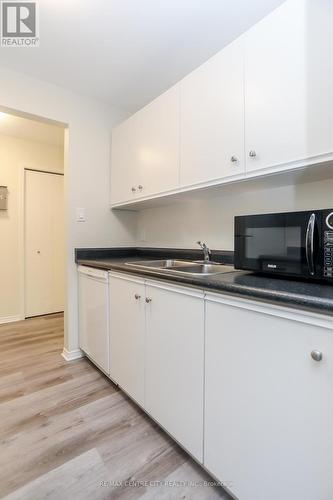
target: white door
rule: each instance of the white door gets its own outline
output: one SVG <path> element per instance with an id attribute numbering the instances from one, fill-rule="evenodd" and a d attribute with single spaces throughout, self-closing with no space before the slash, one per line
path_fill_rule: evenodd
<path id="1" fill-rule="evenodd" d="M 108 272 L 83 266 L 79 266 L 79 339 L 80 347 L 105 373 L 109 374 L 109 299 Z"/>
<path id="2" fill-rule="evenodd" d="M 231 177 L 245 172 L 244 153 L 244 74 L 243 39 L 241 38 L 228 46 L 192 73 L 181 82 L 181 159 L 180 180 L 181 186 L 185 186 L 208 181 L 225 177 Z"/>
<path id="3" fill-rule="evenodd" d="M 279 500 L 283 499 L 326 500 L 333 498 L 332 458 L 333 442 L 332 424 L 333 418 L 333 339 L 332 330 L 244 308 L 208 301 L 206 310 L 205 409 L 205 466 L 216 477 L 227 484 L 235 496 L 242 500 Z M 319 362 L 312 359 L 311 353 L 314 349 L 323 352 L 323 359 Z"/>
<path id="4" fill-rule="evenodd" d="M 146 306 L 146 358 L 145 381 L 145 409 L 178 441 L 194 456 L 201 462 L 203 459 L 203 393 L 204 341 L 204 304 L 202 292 L 187 293 L 176 288 L 157 286 L 151 284 L 145 288 L 148 302 Z"/>
<path id="5" fill-rule="evenodd" d="M 279 167 L 294 161 L 301 160 L 308 156 L 307 147 L 307 114 L 310 95 L 308 86 L 306 32 L 306 0 L 291 0 L 286 2 L 276 10 L 248 31 L 245 35 L 245 103 L 246 108 L 245 125 L 247 172 L 274 166 Z"/>
<path id="6" fill-rule="evenodd" d="M 63 311 L 65 298 L 65 254 L 64 231 L 64 199 L 63 176 L 55 174 L 26 170 L 25 175 L 25 316 L 29 317 Z"/>
<path id="7" fill-rule="evenodd" d="M 176 85 L 150 103 L 144 108 L 138 112 L 139 125 L 137 167 L 139 196 L 146 196 L 170 190 L 175 189 L 179 186 L 179 139 L 180 117 L 180 90 L 179 85 Z"/>
<path id="8" fill-rule="evenodd" d="M 144 405 L 144 353 L 145 331 L 145 286 L 143 280 L 119 277 L 111 274 L 109 282 L 110 308 L 110 377 L 118 384 L 137 402 L 142 406 Z"/>

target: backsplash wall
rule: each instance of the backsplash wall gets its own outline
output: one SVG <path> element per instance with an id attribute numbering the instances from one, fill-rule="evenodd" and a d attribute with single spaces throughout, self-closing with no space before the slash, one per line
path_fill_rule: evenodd
<path id="1" fill-rule="evenodd" d="M 239 183 L 226 186 L 217 190 L 204 191 L 182 200 L 178 200 L 167 206 L 154 207 L 140 211 L 138 215 L 138 244 L 141 246 L 187 248 L 195 248 L 197 239 L 204 240 L 211 249 L 233 250 L 233 220 L 235 215 L 290 211 L 307 210 L 333 207 L 333 178 L 326 179 L 315 182 L 300 182 L 277 186 L 271 185 L 277 183 L 277 178 L 272 178 L 263 182 Z"/>

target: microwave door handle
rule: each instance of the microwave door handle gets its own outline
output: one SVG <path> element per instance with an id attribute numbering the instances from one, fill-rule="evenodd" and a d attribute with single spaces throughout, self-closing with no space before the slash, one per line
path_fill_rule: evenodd
<path id="1" fill-rule="evenodd" d="M 312 213 L 309 219 L 306 234 L 306 255 L 307 263 L 310 275 L 312 276 L 315 274 L 314 263 L 314 239 L 315 221 L 316 217 L 314 213 Z"/>

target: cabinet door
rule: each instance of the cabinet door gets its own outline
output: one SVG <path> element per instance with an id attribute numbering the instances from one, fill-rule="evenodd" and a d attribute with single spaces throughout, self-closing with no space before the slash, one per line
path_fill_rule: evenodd
<path id="1" fill-rule="evenodd" d="M 111 165 L 111 203 L 118 203 L 134 199 L 137 194 L 137 174 L 138 138 L 138 116 L 135 114 L 124 122 L 113 129 L 112 134 Z"/>
<path id="2" fill-rule="evenodd" d="M 333 419 L 333 339 L 332 330 L 252 310 L 220 303 L 208 302 L 206 311 L 205 408 L 205 467 L 228 486 L 234 495 L 243 500 L 280 500 L 284 498 L 308 500 L 327 500 L 333 496 L 332 457 L 333 449 L 332 423 Z M 310 355 L 313 350 L 323 351 L 323 358 L 321 362 L 314 361 Z"/>
<path id="3" fill-rule="evenodd" d="M 139 121 L 139 141 L 136 168 L 137 170 L 139 195 L 143 196 L 147 196 L 161 192 L 176 189 L 179 185 L 179 129 L 180 125 L 179 110 L 179 86 L 177 85 L 163 94 L 137 113 Z"/>
<path id="4" fill-rule="evenodd" d="M 201 462 L 203 457 L 203 374 L 204 352 L 204 301 L 201 293 L 191 295 L 172 288 L 163 288 L 151 285 L 146 288 L 147 299 L 152 301 L 146 305 L 146 360 L 145 383 L 145 408 L 166 430 L 194 456 Z"/>
<path id="5" fill-rule="evenodd" d="M 333 32 L 331 28 L 333 20 L 333 3 L 327 0 L 289 0 L 248 31 L 245 36 L 245 98 L 246 148 L 247 168 L 248 172 L 269 167 L 280 169 L 332 159 L 333 143 L 331 131 L 331 124 L 333 120 L 333 101 L 332 97 L 333 77 L 333 60 L 331 56 L 331 48 L 333 44 Z M 250 151 L 254 151 L 256 156 L 249 156 Z"/>
<path id="6" fill-rule="evenodd" d="M 181 186 L 189 185 L 242 174 L 245 170 L 244 159 L 244 108 L 243 39 L 239 39 L 224 49 L 184 79 L 181 84 Z"/>
<path id="7" fill-rule="evenodd" d="M 308 157 L 307 142 L 307 125 L 309 117 L 307 113 L 309 100 L 307 81 L 306 10 L 306 0 L 292 0 L 286 2 L 272 13 L 248 31 L 245 36 L 245 98 L 246 114 L 245 118 L 246 128 L 245 135 L 246 139 L 247 171 L 251 171 L 268 167 L 283 166 L 292 162 Z M 254 156 L 249 156 L 252 150 Z"/>
<path id="8" fill-rule="evenodd" d="M 93 269 L 92 272 L 95 276 L 91 276 L 87 274 L 79 273 L 79 341 L 80 347 L 91 359 L 95 363 L 106 373 L 109 374 L 109 303 L 107 277 L 107 273 Z M 85 273 L 90 272 L 85 268 Z"/>
<path id="9" fill-rule="evenodd" d="M 145 329 L 145 289 L 144 282 L 141 280 L 123 278 L 111 275 L 110 278 L 110 376 L 117 383 L 136 401 L 143 407 L 144 402 L 144 351 Z"/>

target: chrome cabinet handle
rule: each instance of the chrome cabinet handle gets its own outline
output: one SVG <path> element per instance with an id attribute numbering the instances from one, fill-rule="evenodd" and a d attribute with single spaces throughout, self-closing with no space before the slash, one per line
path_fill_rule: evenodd
<path id="1" fill-rule="evenodd" d="M 146 303 L 151 303 L 152 301 L 152 299 L 147 297 L 146 300 L 145 298 Z"/>
<path id="2" fill-rule="evenodd" d="M 311 356 L 313 360 L 318 362 L 322 361 L 323 357 L 323 355 L 321 351 L 317 350 L 314 350 L 311 352 Z"/>
<path id="3" fill-rule="evenodd" d="M 135 294 L 135 299 L 137 300 L 141 299 L 141 296 L 139 294 Z"/>
<path id="4" fill-rule="evenodd" d="M 134 187 L 132 187 L 131 190 L 133 193 L 136 192 L 136 188 Z"/>
<path id="5" fill-rule="evenodd" d="M 143 186 L 141 185 L 139 185 L 138 188 L 141 192 L 143 190 Z"/>
<path id="6" fill-rule="evenodd" d="M 254 158 L 258 155 L 257 154 L 255 150 L 250 150 L 249 153 L 249 157 Z"/>
<path id="7" fill-rule="evenodd" d="M 234 163 L 238 161 L 238 158 L 235 156 L 231 156 L 230 160 L 233 164 Z"/>
<path id="8" fill-rule="evenodd" d="M 306 234 L 306 242 L 305 246 L 306 254 L 306 258 L 310 275 L 312 276 L 315 274 L 314 259 L 314 239 L 315 223 L 316 217 L 315 213 L 312 213 L 309 219 Z"/>

